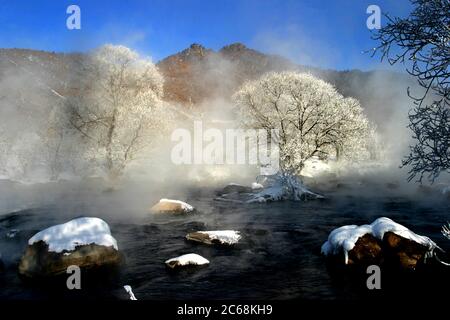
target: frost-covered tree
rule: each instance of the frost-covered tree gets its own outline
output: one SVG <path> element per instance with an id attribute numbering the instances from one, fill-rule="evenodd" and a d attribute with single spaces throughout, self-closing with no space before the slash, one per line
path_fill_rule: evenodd
<path id="1" fill-rule="evenodd" d="M 392 17 L 386 14 L 387 24 L 374 34 L 373 38 L 379 42 L 379 46 L 374 50 L 374 54 L 378 53 L 391 64 L 403 63 L 408 72 L 417 79 L 419 84 L 424 90 L 424 94 L 407 92 L 414 101 L 414 108 L 409 114 L 410 125 L 415 143 L 410 149 L 410 153 L 403 162 L 403 165 L 410 166 L 409 180 L 417 177 L 420 182 L 425 175 L 432 182 L 444 171 L 450 172 L 450 30 L 450 0 L 411 0 L 414 9 L 407 18 Z"/>
<path id="2" fill-rule="evenodd" d="M 244 126 L 253 128 L 278 129 L 277 141 L 280 149 L 280 164 L 282 171 L 299 174 L 304 166 L 305 161 L 315 156 L 325 159 L 331 157 L 342 159 L 364 160 L 370 158 L 373 129 L 366 117 L 358 101 L 352 98 L 345 98 L 330 84 L 307 74 L 292 72 L 282 72 L 280 73 L 269 73 L 256 80 L 245 83 L 234 96 Z"/>
<path id="3" fill-rule="evenodd" d="M 155 140 L 155 136 L 162 133 L 168 122 L 168 114 L 161 101 L 163 90 L 163 79 L 154 64 L 148 59 L 141 57 L 135 52 L 123 46 L 106 45 L 97 50 L 85 61 L 80 74 L 80 94 L 70 99 L 67 104 L 70 115 L 70 123 L 84 138 L 87 147 L 85 151 L 86 157 L 100 165 L 110 179 L 114 180 L 122 175 L 127 165 L 148 149 Z"/>

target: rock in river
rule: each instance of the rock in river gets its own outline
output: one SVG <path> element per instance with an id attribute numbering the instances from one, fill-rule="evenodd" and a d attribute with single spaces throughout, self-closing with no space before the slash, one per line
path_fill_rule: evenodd
<path id="1" fill-rule="evenodd" d="M 214 244 L 225 245 L 233 245 L 238 243 L 241 237 L 238 231 L 230 230 L 220 230 L 218 231 L 199 231 L 190 233 L 186 235 L 186 239 L 192 241 L 204 243 L 210 245 Z"/>
<path id="2" fill-rule="evenodd" d="M 234 183 L 230 183 L 222 189 L 219 193 L 220 194 L 240 193 L 250 193 L 254 192 L 254 189 L 252 187 L 241 185 Z M 258 188 L 259 190 L 259 185 Z"/>
<path id="3" fill-rule="evenodd" d="M 69 266 L 74 265 L 79 267 L 83 270 L 94 270 L 103 267 L 116 267 L 122 262 L 122 256 L 118 250 L 117 242 L 111 235 L 109 227 L 106 222 L 98 218 L 78 218 L 63 224 L 53 226 L 38 233 L 29 239 L 27 248 L 21 259 L 19 266 L 19 274 L 30 278 L 54 276 L 64 274 Z"/>
<path id="4" fill-rule="evenodd" d="M 194 207 L 184 202 L 177 200 L 165 199 L 161 199 L 158 203 L 153 206 L 150 210 L 151 213 L 162 213 L 177 214 L 181 214 L 190 213 L 194 211 Z"/>
<path id="5" fill-rule="evenodd" d="M 178 257 L 167 260 L 165 263 L 169 268 L 173 269 L 181 267 L 194 266 L 198 266 L 205 265 L 209 264 L 209 261 L 203 257 L 197 254 L 191 253 L 190 254 L 186 254 Z"/>
<path id="6" fill-rule="evenodd" d="M 416 234 L 405 227 L 388 218 L 383 217 L 374 221 L 372 224 L 359 226 L 354 225 L 344 226 L 336 229 L 331 232 L 327 240 L 322 247 L 322 253 L 327 256 L 335 256 L 344 255 L 344 263 L 349 265 L 366 266 L 373 264 L 382 265 L 398 268 L 405 270 L 414 270 L 420 264 L 425 263 L 427 257 L 433 255 L 434 250 L 439 248 L 430 238 Z"/>

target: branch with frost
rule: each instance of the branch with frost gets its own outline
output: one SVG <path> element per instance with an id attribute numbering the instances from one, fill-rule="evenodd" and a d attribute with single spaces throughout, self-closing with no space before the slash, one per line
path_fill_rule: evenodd
<path id="1" fill-rule="evenodd" d="M 450 172 L 449 150 L 450 98 L 450 29 L 449 25 L 450 17 L 450 0 L 411 0 L 413 9 L 409 16 L 404 18 L 386 16 L 387 24 L 373 35 L 373 39 L 379 42 L 378 48 L 374 48 L 373 55 L 379 53 L 382 60 L 387 60 L 391 65 L 398 64 L 403 64 L 407 72 L 415 78 L 422 90 L 414 95 L 408 90 L 408 94 L 413 101 L 414 107 L 409 116 L 409 127 L 412 131 L 415 142 L 410 148 L 410 152 L 402 162 L 402 166 L 410 166 L 408 181 L 415 178 L 421 183 L 425 175 L 432 183 L 443 172 Z"/>
<path id="2" fill-rule="evenodd" d="M 444 237 L 445 237 L 450 240 L 450 223 L 446 223 L 448 224 L 443 226 L 441 231 Z"/>

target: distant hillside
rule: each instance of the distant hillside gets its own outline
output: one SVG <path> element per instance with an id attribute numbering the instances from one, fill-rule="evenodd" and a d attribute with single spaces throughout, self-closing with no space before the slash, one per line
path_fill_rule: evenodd
<path id="1" fill-rule="evenodd" d="M 165 78 L 165 100 L 193 106 L 210 98 L 219 98 L 229 99 L 239 86 L 247 80 L 254 79 L 269 71 L 294 70 L 311 73 L 333 84 L 344 96 L 352 96 L 360 100 L 370 118 L 382 127 L 387 118 L 401 110 L 401 116 L 406 118 L 406 110 L 410 103 L 406 96 L 406 88 L 415 85 L 406 75 L 392 72 L 382 71 L 363 72 L 358 70 L 346 71 L 325 70 L 298 65 L 279 56 L 265 54 L 251 49 L 240 43 L 235 43 L 224 47 L 217 52 L 194 43 L 188 48 L 156 63 Z M 22 49 L 0 49 L 0 102 L 11 104 L 19 103 L 20 99 L 27 96 L 27 90 L 42 90 L 48 94 L 75 95 L 79 94 L 76 83 L 72 82 L 73 73 L 83 67 L 83 54 L 62 54 Z M 38 103 L 34 97 L 29 102 Z"/>
<path id="2" fill-rule="evenodd" d="M 165 96 L 167 100 L 174 101 L 184 104 L 197 104 L 208 99 L 219 97 L 227 99 L 247 80 L 255 79 L 270 71 L 295 70 L 303 72 L 308 72 L 331 83 L 345 96 L 351 96 L 357 98 L 365 109 L 368 116 L 382 128 L 387 121 L 393 121 L 407 117 L 407 111 L 411 103 L 407 96 L 407 88 L 416 85 L 407 75 L 399 73 L 386 71 L 373 71 L 365 72 L 358 70 L 341 71 L 321 69 L 298 65 L 286 59 L 279 56 L 265 54 L 251 49 L 240 43 L 235 43 L 224 47 L 217 52 L 194 43 L 188 48 L 178 53 L 161 60 L 157 65 L 165 78 Z"/>
<path id="3" fill-rule="evenodd" d="M 193 44 L 188 48 L 176 54 L 170 56 L 162 60 L 157 64 L 165 79 L 165 96 L 169 100 L 185 103 L 189 103 L 196 104 L 208 98 L 217 97 L 228 97 L 246 80 L 257 78 L 267 71 L 277 71 L 297 68 L 297 66 L 286 59 L 276 56 L 263 54 L 254 50 L 250 49 L 239 43 L 235 43 L 224 47 L 217 52 L 206 48 L 198 44 Z"/>

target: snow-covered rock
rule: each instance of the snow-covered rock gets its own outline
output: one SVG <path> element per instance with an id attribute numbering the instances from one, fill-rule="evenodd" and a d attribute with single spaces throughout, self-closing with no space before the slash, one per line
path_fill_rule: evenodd
<path id="1" fill-rule="evenodd" d="M 220 230 L 216 231 L 202 231 L 194 232 L 187 234 L 186 239 L 192 241 L 204 243 L 209 245 L 213 244 L 226 245 L 233 245 L 238 243 L 241 238 L 241 236 L 238 231 L 230 230 Z"/>
<path id="2" fill-rule="evenodd" d="M 83 269 L 94 269 L 105 266 L 116 266 L 121 263 L 122 257 L 118 250 L 117 242 L 110 233 L 110 229 L 107 223 L 98 218 L 78 218 L 63 224 L 53 226 L 38 233 L 29 239 L 27 248 L 19 264 L 19 273 L 29 277 L 40 277 L 57 275 L 65 273 L 69 265 L 76 265 Z"/>
<path id="3" fill-rule="evenodd" d="M 185 202 L 177 200 L 165 199 L 161 199 L 158 203 L 153 206 L 150 210 L 151 213 L 164 213 L 181 214 L 190 213 L 194 211 L 194 207 Z"/>
<path id="4" fill-rule="evenodd" d="M 54 252 L 73 251 L 78 246 L 91 244 L 95 244 L 108 247 L 112 247 L 118 250 L 117 242 L 112 236 L 108 225 L 103 219 L 87 217 L 72 220 L 66 223 L 50 227 L 38 233 L 28 240 L 28 244 L 32 245 L 37 242 L 42 241 L 48 245 L 48 251 Z"/>
<path id="5" fill-rule="evenodd" d="M 167 260 L 165 263 L 168 267 L 172 269 L 180 267 L 193 266 L 198 266 L 205 265 L 209 264 L 209 261 L 203 257 L 197 254 L 191 253 L 190 254 L 186 254 L 178 257 Z"/>
<path id="6" fill-rule="evenodd" d="M 327 241 L 322 245 L 321 252 L 327 256 L 335 256 L 344 253 L 344 264 L 357 264 L 366 261 L 377 262 L 382 262 L 387 259 L 394 257 L 401 266 L 405 268 L 414 269 L 419 261 L 424 263 L 426 258 L 432 255 L 435 249 L 440 248 L 430 238 L 416 234 L 407 228 L 386 217 L 376 219 L 372 224 L 359 226 L 355 225 L 344 226 L 336 229 L 331 232 Z M 394 261 L 386 261 L 390 263 Z"/>
<path id="7" fill-rule="evenodd" d="M 259 190 L 264 188 L 265 187 L 261 184 L 256 182 L 253 182 L 251 187 L 253 191 L 254 190 Z"/>

